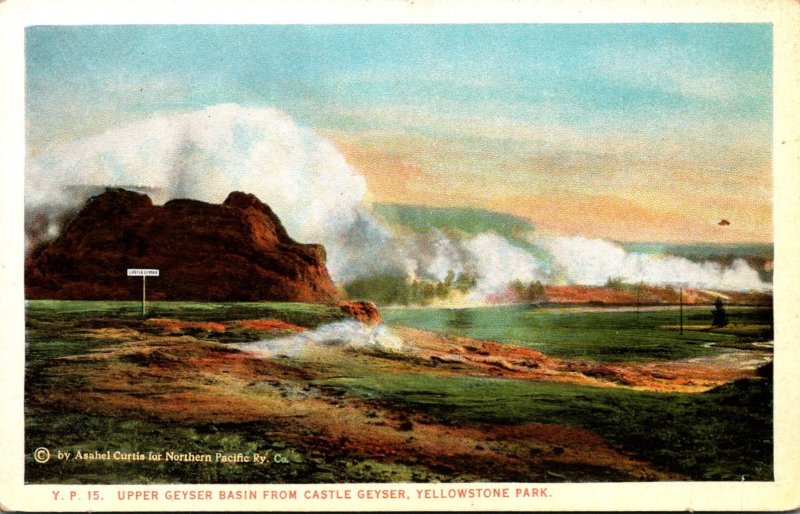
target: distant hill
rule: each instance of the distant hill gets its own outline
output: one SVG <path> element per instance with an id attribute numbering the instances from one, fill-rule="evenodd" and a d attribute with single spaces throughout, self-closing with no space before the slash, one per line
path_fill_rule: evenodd
<path id="1" fill-rule="evenodd" d="M 686 258 L 694 261 L 711 260 L 728 257 L 739 258 L 757 257 L 766 260 L 774 260 L 774 249 L 772 244 L 766 243 L 686 243 L 682 244 L 674 243 L 642 242 L 618 243 L 629 252 L 648 254 L 668 254 Z"/>
<path id="2" fill-rule="evenodd" d="M 549 255 L 530 243 L 526 236 L 535 230 L 535 226 L 526 218 L 473 207 L 437 207 L 397 204 L 373 204 L 372 213 L 387 224 L 408 229 L 414 232 L 424 232 L 432 229 L 436 229 L 451 235 L 456 231 L 471 235 L 493 232 L 507 239 L 511 244 L 524 249 L 543 260 L 549 260 Z"/>
<path id="3" fill-rule="evenodd" d="M 478 208 L 468 207 L 435 207 L 415 205 L 393 204 L 373 204 L 372 212 L 390 224 L 405 226 L 413 230 L 420 231 L 431 228 L 436 228 L 441 230 L 456 229 L 472 235 L 493 231 L 507 238 L 519 237 L 524 234 L 534 230 L 533 224 L 525 218 Z"/>

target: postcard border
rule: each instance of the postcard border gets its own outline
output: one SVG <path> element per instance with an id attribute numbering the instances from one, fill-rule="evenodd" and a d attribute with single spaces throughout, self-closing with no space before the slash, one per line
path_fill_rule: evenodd
<path id="1" fill-rule="evenodd" d="M 799 426 L 800 378 L 795 370 L 799 352 L 791 337 L 800 333 L 798 310 L 800 239 L 796 235 L 800 175 L 797 171 L 800 155 L 799 62 L 800 4 L 786 0 L 757 2 L 712 0 L 663 2 L 637 1 L 505 1 L 473 0 L 466 2 L 431 1 L 305 0 L 290 5 L 249 1 L 221 2 L 183 0 L 167 3 L 153 1 L 112 3 L 87 0 L 56 2 L 40 0 L 8 0 L 0 5 L 0 68 L 3 114 L 0 129 L 3 170 L 10 181 L 0 194 L 4 224 L 0 233 L 2 275 L 0 307 L 9 336 L 0 347 L 0 358 L 11 370 L 0 377 L 0 392 L 6 428 L 0 442 L 0 503 L 5 509 L 55 511 L 197 510 L 364 511 L 457 510 L 783 510 L 800 507 L 800 448 L 794 428 Z M 409 23 L 644 22 L 694 22 L 772 23 L 774 31 L 774 129 L 773 133 L 775 269 L 775 480 L 771 482 L 701 482 L 529 484 L 548 488 L 548 497 L 498 502 L 494 499 L 395 502 L 346 500 L 280 503 L 241 501 L 128 502 L 115 499 L 119 490 L 186 490 L 202 488 L 213 491 L 231 489 L 229 485 L 158 485 L 108 486 L 24 485 L 23 480 L 24 338 L 24 300 L 22 290 L 24 243 L 22 220 L 25 147 L 24 94 L 24 27 L 35 25 L 89 24 L 256 23 Z M 319 485 L 247 485 L 240 488 L 306 491 L 321 488 L 353 492 L 376 487 L 367 484 Z M 53 490 L 70 491 L 102 490 L 103 502 L 53 500 Z M 458 484 L 383 484 L 388 487 L 451 489 Z"/>

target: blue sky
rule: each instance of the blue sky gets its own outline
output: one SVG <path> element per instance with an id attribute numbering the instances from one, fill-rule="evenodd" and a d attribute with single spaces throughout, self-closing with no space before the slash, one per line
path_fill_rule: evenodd
<path id="1" fill-rule="evenodd" d="M 30 27 L 26 32 L 28 152 L 32 157 L 54 143 L 67 142 L 155 113 L 188 111 L 222 103 L 276 107 L 335 143 L 349 161 L 365 175 L 376 200 L 415 203 L 471 204 L 527 216 L 541 226 L 563 231 L 580 222 L 581 210 L 565 204 L 557 216 L 538 206 L 544 198 L 585 206 L 584 211 L 606 216 L 627 202 L 640 220 L 652 217 L 655 224 L 687 212 L 704 222 L 742 204 L 742 222 L 724 236 L 739 240 L 770 240 L 771 232 L 772 31 L 768 24 L 635 24 L 629 25 L 125 26 Z M 641 239 L 624 219 L 615 227 L 610 221 L 599 235 L 619 239 Z M 661 230 L 659 239 L 679 240 L 679 234 Z M 398 182 L 397 166 L 414 171 Z M 713 236 L 698 229 L 694 239 Z M 480 189 L 468 185 L 480 180 Z"/>

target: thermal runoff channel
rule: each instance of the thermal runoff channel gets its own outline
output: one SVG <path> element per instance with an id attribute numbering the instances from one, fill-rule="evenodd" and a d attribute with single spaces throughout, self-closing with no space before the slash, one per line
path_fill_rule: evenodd
<path id="1" fill-rule="evenodd" d="M 615 241 L 579 236 L 540 235 L 528 220 L 507 216 L 515 224 L 512 231 L 505 231 L 502 224 L 475 229 L 475 225 L 432 223 L 427 226 L 399 226 L 382 205 L 372 205 L 365 177 L 345 159 L 332 142 L 278 109 L 222 104 L 191 112 L 150 116 L 76 141 L 52 146 L 30 161 L 26 175 L 26 249 L 58 236 L 63 225 L 88 199 L 109 187 L 133 188 L 147 193 L 157 204 L 182 197 L 220 204 L 232 190 L 250 192 L 268 203 L 298 241 L 324 244 L 328 254 L 327 266 L 333 279 L 341 285 L 380 277 L 454 285 L 469 299 L 478 303 L 501 294 L 515 284 L 567 285 L 572 284 L 598 286 L 614 281 L 659 286 L 689 287 L 719 291 L 770 291 L 772 286 L 766 277 L 742 258 L 700 261 L 661 252 L 647 253 L 631 251 Z"/>

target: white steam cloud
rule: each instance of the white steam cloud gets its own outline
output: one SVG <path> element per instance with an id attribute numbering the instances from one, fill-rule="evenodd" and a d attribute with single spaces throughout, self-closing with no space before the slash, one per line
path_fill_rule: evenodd
<path id="1" fill-rule="evenodd" d="M 628 253 L 619 245 L 600 239 L 589 239 L 582 237 L 539 237 L 534 241 L 552 254 L 555 264 L 552 279 L 578 284 L 591 285 L 603 285 L 609 278 L 618 278 L 630 283 L 641 282 L 657 285 L 686 285 L 700 288 L 741 291 L 769 289 L 771 285 L 762 281 L 757 271 L 752 268 L 742 259 L 735 260 L 730 267 L 724 267 L 715 262 L 695 262 L 681 257 Z"/>
<path id="2" fill-rule="evenodd" d="M 234 345 L 239 349 L 253 353 L 262 355 L 294 357 L 312 354 L 317 350 L 329 347 L 338 347 L 353 350 L 363 350 L 396 353 L 409 351 L 408 347 L 402 339 L 395 335 L 385 325 L 368 326 L 353 319 L 324 325 L 313 330 L 288 336 L 249 343 Z"/>
<path id="3" fill-rule="evenodd" d="M 283 112 L 266 108 L 249 108 L 228 104 L 188 113 L 157 116 L 51 149 L 32 163 L 26 174 L 26 209 L 32 213 L 48 212 L 48 233 L 52 235 L 60 213 L 78 208 L 90 197 L 108 186 L 144 186 L 156 204 L 175 198 L 190 198 L 220 204 L 231 191 L 237 190 L 255 194 L 275 211 L 293 237 L 302 242 L 323 243 L 328 250 L 330 273 L 337 279 L 348 279 L 347 270 L 363 266 L 368 273 L 370 263 L 357 259 L 368 248 L 380 251 L 389 239 L 388 233 L 361 207 L 367 186 L 364 177 L 351 168 L 331 143 L 296 123 Z M 354 246 L 363 248 L 356 255 L 349 252 Z"/>
<path id="4" fill-rule="evenodd" d="M 250 192 L 272 207 L 296 241 L 321 243 L 327 248 L 329 272 L 338 283 L 379 274 L 402 274 L 410 278 L 443 280 L 451 270 L 457 275 L 469 273 L 478 280 L 470 296 L 481 298 L 505 290 L 513 280 L 591 284 L 604 284 L 610 277 L 659 284 L 684 284 L 711 289 L 762 290 L 771 288 L 741 259 L 728 268 L 712 263 L 697 263 L 678 257 L 660 257 L 625 252 L 620 246 L 599 239 L 531 236 L 530 242 L 553 257 L 546 263 L 494 233 L 458 237 L 435 230 L 398 236 L 379 223 L 364 204 L 367 190 L 364 177 L 350 166 L 332 144 L 278 110 L 225 104 L 193 112 L 155 116 L 71 143 L 52 147 L 30 163 L 26 172 L 26 236 L 29 246 L 57 236 L 60 221 L 106 187 L 137 187 L 148 193 L 156 204 L 175 198 L 190 198 L 219 204 L 233 190 Z"/>
<path id="5" fill-rule="evenodd" d="M 477 262 L 477 283 L 472 296 L 484 297 L 503 290 L 513 281 L 518 280 L 525 282 L 537 280 L 548 282 L 548 277 L 543 271 L 540 263 L 528 252 L 512 245 L 504 238 L 495 234 L 482 234 L 468 240 L 467 247 Z"/>

